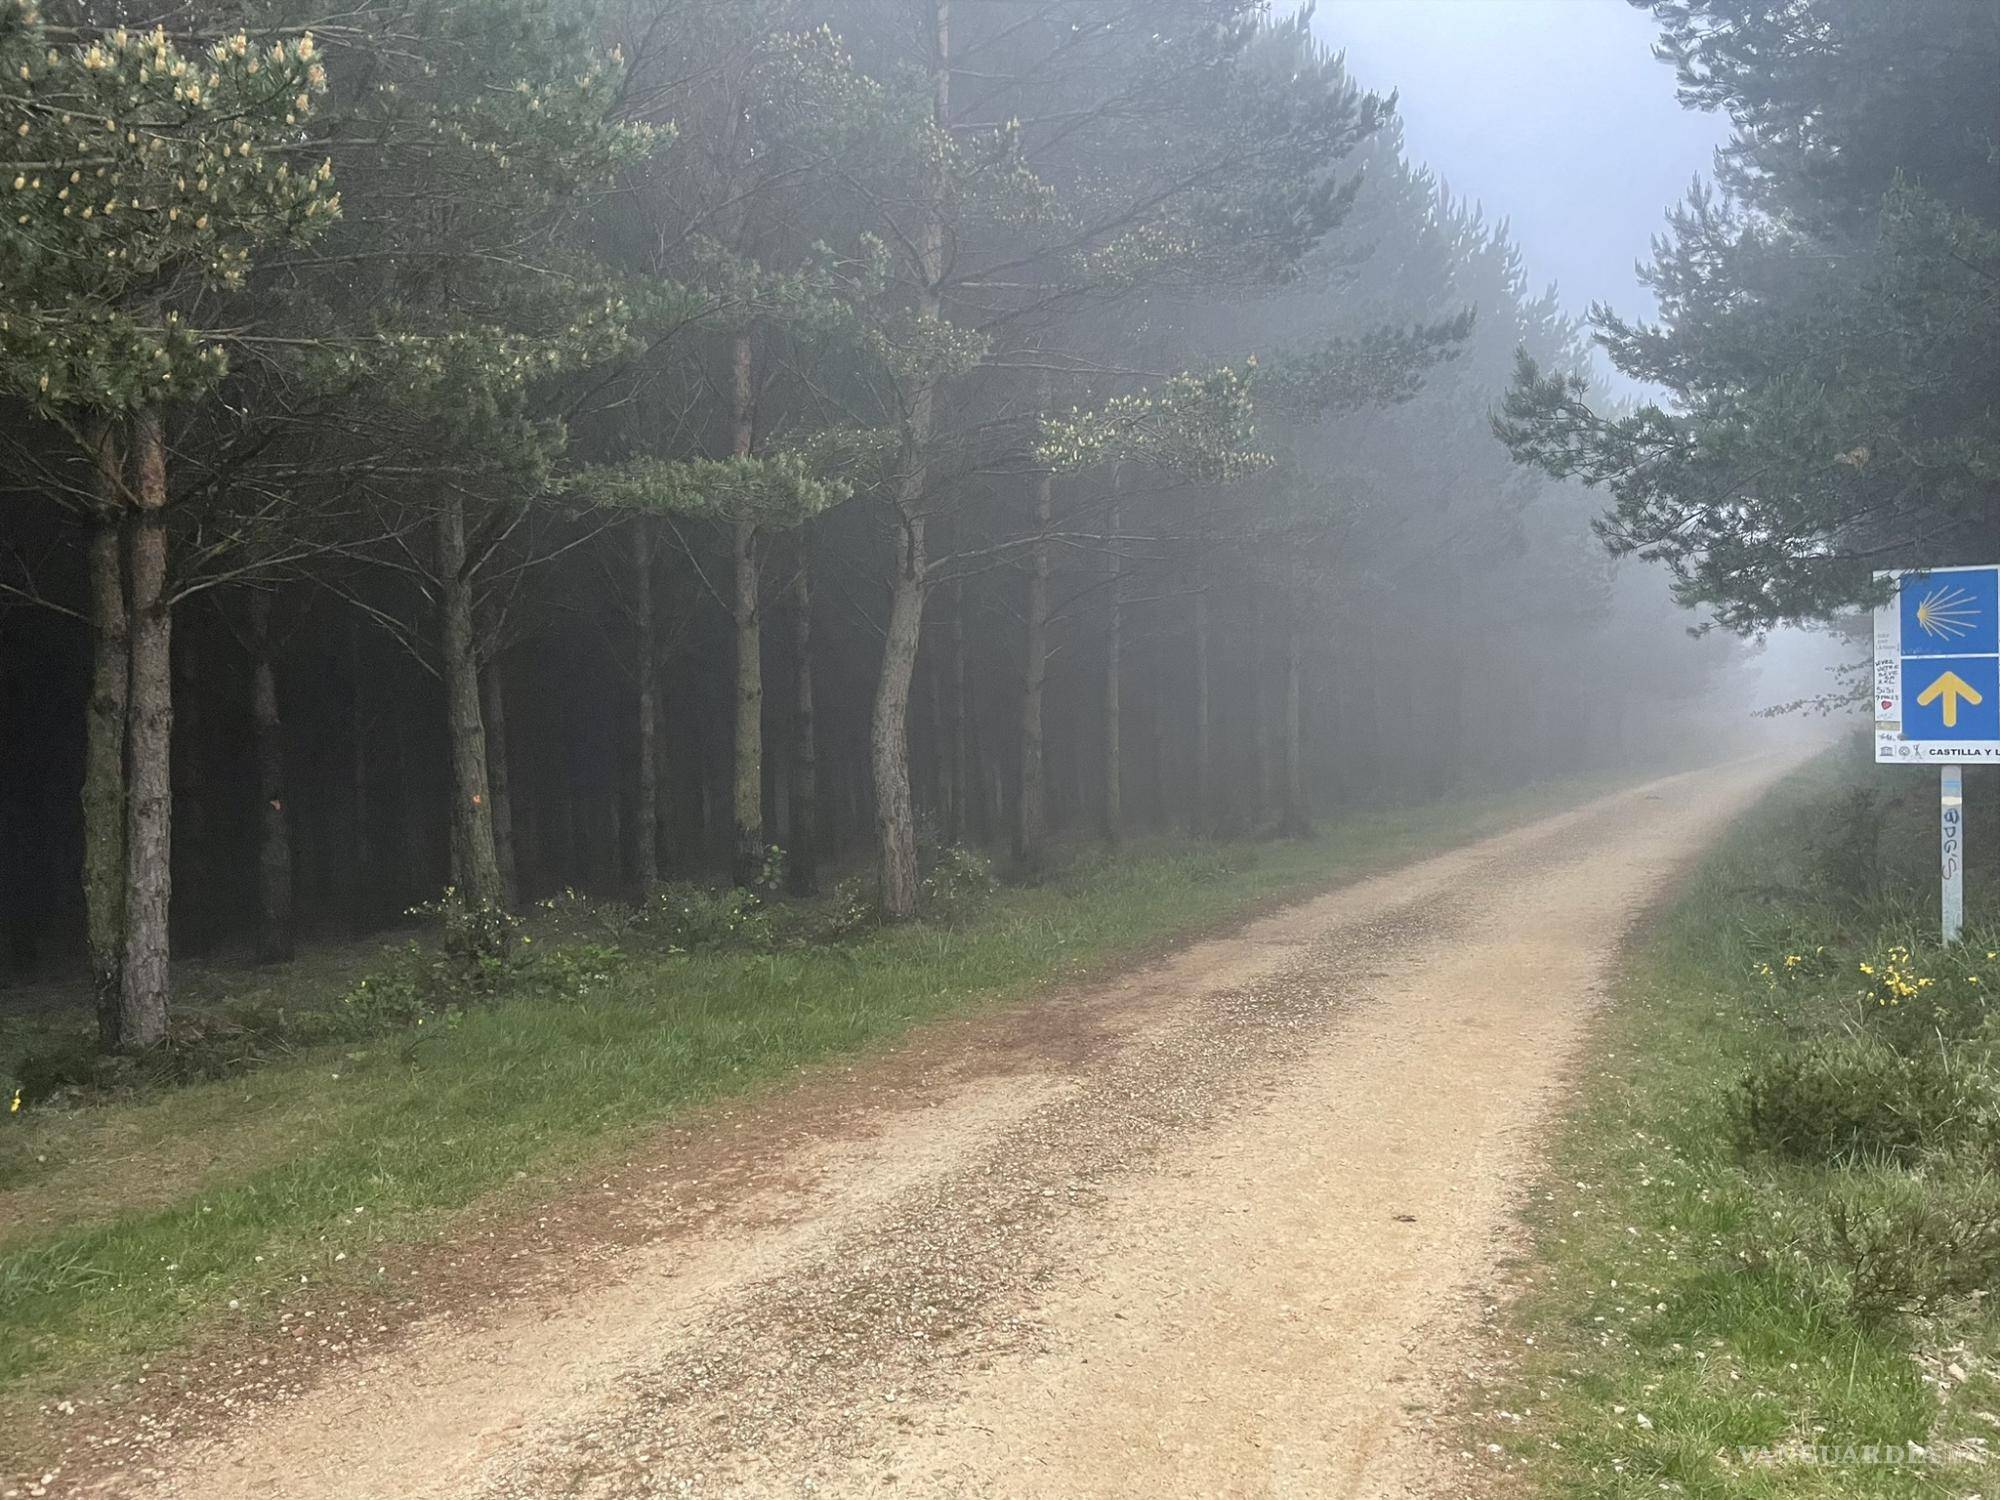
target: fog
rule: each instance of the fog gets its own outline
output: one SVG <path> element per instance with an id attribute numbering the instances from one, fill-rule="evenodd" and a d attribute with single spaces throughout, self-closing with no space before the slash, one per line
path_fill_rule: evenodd
<path id="1" fill-rule="evenodd" d="M 430 33 L 414 11 L 399 50 L 338 24 L 275 58 L 296 98 L 259 93 L 224 60 L 180 136 L 192 162 L 232 120 L 212 181 L 135 158 L 111 189 L 21 162 L 22 223 L 55 244 L 81 222 L 111 269 L 63 279 L 36 260 L 14 280 L 37 338 L 0 363 L 0 916 L 13 980 L 96 986 L 108 1025 L 159 1034 L 173 958 L 267 958 L 396 927 L 437 897 L 517 911 L 565 890 L 632 900 L 673 881 L 728 882 L 802 900 L 838 886 L 895 921 L 915 916 L 956 849 L 1028 883 L 1101 846 L 1327 835 L 1385 805 L 1460 803 L 1551 780 L 1641 776 L 1738 754 L 1801 728 L 1760 710 L 1833 692 L 1848 645 L 1677 599 L 1645 539 L 1605 524 L 1616 495 L 1496 432 L 1527 357 L 1595 408 L 1674 397 L 1607 360 L 1583 318 L 1594 301 L 1640 318 L 1656 310 L 1633 266 L 1730 125 L 1677 103 L 1649 15 L 1610 0 L 1342 0 L 1301 19 L 1208 0 L 945 4 L 940 0 L 613 0 L 589 31 L 540 12 L 509 34 Z M 99 149 L 68 117 L 35 152 Z"/>

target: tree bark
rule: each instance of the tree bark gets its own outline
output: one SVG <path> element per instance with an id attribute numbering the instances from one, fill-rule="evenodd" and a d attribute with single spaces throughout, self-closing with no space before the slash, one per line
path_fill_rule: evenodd
<path id="1" fill-rule="evenodd" d="M 916 915 L 919 874 L 910 781 L 907 730 L 911 683 L 919 647 L 925 588 L 925 519 L 906 512 L 891 600 L 882 667 L 871 723 L 871 760 L 875 787 L 882 913 L 888 920 L 906 920 Z"/>
<path id="2" fill-rule="evenodd" d="M 441 595 L 441 666 L 446 705 L 451 781 L 451 824 L 454 872 L 463 899 L 473 907 L 504 905 L 505 897 L 495 838 L 487 764 L 487 744 L 480 703 L 479 665 L 462 498 L 454 493 L 446 497 L 436 521 L 437 564 Z"/>
<path id="3" fill-rule="evenodd" d="M 923 653 L 929 667 L 926 701 L 929 714 L 929 735 L 927 748 L 928 810 L 942 841 L 950 842 L 944 833 L 950 822 L 949 762 L 946 747 L 948 741 L 946 672 L 948 665 L 940 649 Z"/>
<path id="4" fill-rule="evenodd" d="M 167 1035 L 170 991 L 168 918 L 171 898 L 172 738 L 171 617 L 167 585 L 168 543 L 165 521 L 167 488 L 164 434 L 159 411 L 147 408 L 135 416 L 132 428 L 136 483 L 130 553 L 130 681 L 128 690 L 125 908 L 117 1044 L 121 1050 L 139 1050 L 159 1044 Z"/>
<path id="5" fill-rule="evenodd" d="M 1254 803 L 1249 820 L 1253 828 L 1262 830 L 1264 819 L 1274 802 L 1274 762 L 1272 726 L 1267 697 L 1264 647 L 1267 634 L 1261 582 L 1253 577 L 1250 581 L 1250 617 L 1248 674 L 1251 704 L 1250 711 L 1254 765 Z"/>
<path id="6" fill-rule="evenodd" d="M 763 816 L 761 627 L 756 526 L 752 521 L 739 517 L 734 528 L 735 723 L 732 795 L 733 836 L 732 875 L 737 885 L 754 884 L 762 871 L 765 854 Z"/>
<path id="7" fill-rule="evenodd" d="M 284 769 L 284 737 L 270 633 L 272 599 L 269 592 L 258 588 L 249 595 L 253 735 L 258 782 L 258 892 L 259 924 L 257 950 L 260 963 L 289 961 L 294 952 L 293 865 Z"/>
<path id="8" fill-rule="evenodd" d="M 126 779 L 125 748 L 130 669 L 129 635 L 120 511 L 124 508 L 123 459 L 114 430 L 107 422 L 97 433 L 98 507 L 92 516 L 88 558 L 92 669 L 86 719 L 85 761 L 82 794 L 84 841 L 83 874 L 87 948 L 101 1048 L 115 1052 L 121 1036 L 120 981 L 124 932 Z"/>
<path id="9" fill-rule="evenodd" d="M 1214 829 L 1210 659 L 1210 611 L 1205 578 L 1197 571 L 1192 607 L 1192 644 L 1194 688 L 1194 793 L 1191 811 L 1192 831 L 1205 837 Z"/>
<path id="10" fill-rule="evenodd" d="M 379 901 L 374 894 L 373 847 L 370 824 L 371 803 L 368 767 L 367 697 L 361 650 L 361 631 L 358 612 L 350 611 L 346 623 L 346 646 L 350 684 L 349 731 L 349 765 L 351 818 L 348 877 L 349 922 L 354 931 L 364 930 Z"/>
<path id="11" fill-rule="evenodd" d="M 733 878 L 740 887 L 753 884 L 761 874 L 765 856 L 763 802 L 761 630 L 757 527 L 750 515 L 736 517 L 733 538 L 735 665 L 735 721 L 733 781 Z M 749 330 L 738 331 L 733 342 L 733 453 L 740 458 L 749 458 L 754 446 L 754 350 Z"/>
<path id="12" fill-rule="evenodd" d="M 1299 838 L 1310 837 L 1312 830 L 1303 759 L 1303 640 L 1296 605 L 1288 604 L 1286 615 L 1286 676 L 1284 706 L 1284 803 L 1279 832 L 1286 837 Z"/>
<path id="13" fill-rule="evenodd" d="M 1120 543 L 1122 470 L 1114 471 L 1112 493 L 1107 504 L 1104 543 L 1109 581 L 1105 627 L 1105 669 L 1103 711 L 1103 784 L 1102 833 L 1106 842 L 1116 845 L 1123 834 L 1122 775 L 1122 690 L 1123 568 Z"/>
<path id="14" fill-rule="evenodd" d="M 504 904 L 511 909 L 519 905 L 518 867 L 511 792 L 511 757 L 507 724 L 505 682 L 497 660 L 484 663 L 480 676 L 483 725 L 486 737 L 486 752 L 495 852 Z"/>
<path id="15" fill-rule="evenodd" d="M 793 592 L 794 698 L 793 756 L 790 792 L 791 849 L 788 870 L 789 887 L 794 895 L 809 896 L 818 892 L 819 813 L 816 720 L 813 682 L 812 585 L 809 556 L 802 544 Z"/>
<path id="16" fill-rule="evenodd" d="M 946 676 L 946 731 L 947 783 L 945 840 L 949 846 L 964 843 L 968 829 L 968 800 L 974 795 L 969 778 L 969 735 L 962 582 L 954 581 L 951 587 Z"/>
<path id="17" fill-rule="evenodd" d="M 1020 750 L 1020 781 L 1013 851 L 1020 864 L 1031 872 L 1040 866 L 1046 854 L 1047 810 L 1044 715 L 1049 639 L 1050 530 L 1052 523 L 1053 476 L 1045 473 L 1035 479 L 1035 536 L 1029 551 L 1029 573 L 1025 612 L 1024 666 Z"/>
<path id="18" fill-rule="evenodd" d="M 653 518 L 642 514 L 632 521 L 631 558 L 634 574 L 638 743 L 635 877 L 642 895 L 648 895 L 659 885 L 660 875 L 658 858 L 660 822 L 658 746 L 658 632 L 654 593 Z"/>
<path id="19" fill-rule="evenodd" d="M 929 576 L 924 509 L 938 380 L 925 375 L 912 390 L 904 420 L 899 479 L 896 486 L 897 554 L 882 666 L 871 718 L 871 765 L 875 791 L 881 910 L 886 920 L 906 920 L 916 915 L 919 876 L 909 770 L 908 709 Z M 919 257 L 923 283 L 916 301 L 920 319 L 941 317 L 945 227 L 942 166 L 933 164 L 928 175 Z M 941 130 L 950 124 L 950 0 L 932 0 L 934 120 Z"/>

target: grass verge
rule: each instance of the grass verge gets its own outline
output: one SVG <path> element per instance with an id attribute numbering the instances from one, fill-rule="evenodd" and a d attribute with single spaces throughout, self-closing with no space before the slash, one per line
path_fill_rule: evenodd
<path id="1" fill-rule="evenodd" d="M 365 1263 L 376 1246 L 415 1243 L 445 1231 L 454 1213 L 503 1191 L 532 1195 L 686 1109 L 784 1079 L 811 1063 L 890 1042 L 924 1020 L 1121 964 L 1168 940 L 1206 931 L 1352 876 L 1492 833 L 1581 798 L 1575 784 L 1436 808 L 1383 811 L 1327 825 L 1315 840 L 1251 845 L 1140 844 L 1114 858 L 1081 859 L 1038 886 L 1000 891 L 959 924 L 880 930 L 837 944 L 616 956 L 563 999 L 501 999 L 361 1041 L 318 1044 L 230 1076 L 71 1111 L 33 1109 L 0 1124 L 0 1431 L 25 1421 L 39 1403 L 101 1384 L 178 1345 L 234 1305 L 250 1318 L 287 1288 Z M 587 968 L 605 951 L 584 943 Z"/>
<path id="2" fill-rule="evenodd" d="M 1987 1442 L 2000 1440 L 2000 1323 L 1986 1310 L 1987 1292 L 2000 1289 L 2000 1114 L 1986 992 L 2000 983 L 2000 927 L 1991 850 L 1973 872 L 1967 946 L 1942 952 L 1934 935 L 1936 780 L 1902 769 L 1865 767 L 1865 747 L 1849 747 L 1785 781 L 1699 868 L 1670 908 L 1639 938 L 1601 1032 L 1583 1103 L 1556 1141 L 1549 1178 L 1529 1210 L 1535 1245 L 1519 1299 L 1501 1322 L 1504 1373 L 1483 1393 L 1477 1424 L 1507 1492 L 1603 1500 L 1674 1495 L 1752 1500 L 1992 1495 Z M 2000 786 L 1978 786 L 1970 800 L 1975 840 L 1987 800 Z"/>

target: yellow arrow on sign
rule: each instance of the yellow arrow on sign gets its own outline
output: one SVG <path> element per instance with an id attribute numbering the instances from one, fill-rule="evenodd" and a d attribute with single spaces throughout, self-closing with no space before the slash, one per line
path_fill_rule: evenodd
<path id="1" fill-rule="evenodd" d="M 1942 722 L 1947 729 L 1957 725 L 1959 703 L 1961 699 L 1973 705 L 1980 705 L 1983 700 L 1981 695 L 1954 672 L 1947 671 L 1920 694 L 1917 701 L 1920 706 L 1927 707 L 1943 697 Z"/>

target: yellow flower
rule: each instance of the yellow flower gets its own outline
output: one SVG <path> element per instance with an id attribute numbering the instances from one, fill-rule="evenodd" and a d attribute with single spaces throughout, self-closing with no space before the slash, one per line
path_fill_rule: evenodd
<path id="1" fill-rule="evenodd" d="M 19 1113 L 23 1107 L 23 1090 L 17 1086 L 10 1099 L 9 1113 Z"/>
<path id="2" fill-rule="evenodd" d="M 1859 965 L 1860 972 L 1866 975 L 1872 976 L 1876 973 L 1875 967 L 1867 963 L 1863 963 Z"/>

